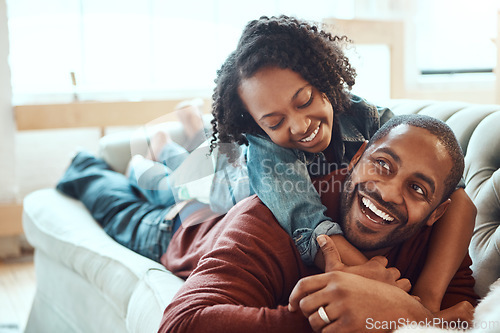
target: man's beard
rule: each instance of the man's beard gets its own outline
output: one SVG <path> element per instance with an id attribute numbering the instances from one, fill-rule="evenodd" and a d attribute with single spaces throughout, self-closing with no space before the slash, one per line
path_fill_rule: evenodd
<path id="1" fill-rule="evenodd" d="M 341 219 L 340 224 L 344 233 L 344 237 L 357 248 L 362 251 L 373 251 L 392 247 L 401 243 L 412 237 L 426 222 L 429 216 L 419 223 L 408 226 L 408 220 L 407 213 L 400 210 L 393 203 L 385 202 L 377 190 L 370 190 L 366 183 L 353 184 L 350 172 L 345 181 L 341 197 Z M 378 232 L 370 229 L 357 220 L 354 220 L 350 212 L 353 206 L 357 206 L 356 199 L 358 199 L 358 193 L 362 193 L 372 201 L 377 203 L 393 216 L 399 225 L 389 233 L 373 240 L 373 236 Z"/>

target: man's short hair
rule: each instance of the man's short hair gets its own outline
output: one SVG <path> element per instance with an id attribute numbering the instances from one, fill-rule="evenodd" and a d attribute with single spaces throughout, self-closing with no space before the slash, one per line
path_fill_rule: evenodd
<path id="1" fill-rule="evenodd" d="M 374 135 L 371 139 L 366 148 L 367 148 L 372 144 L 383 138 L 394 128 L 401 125 L 407 125 L 422 128 L 428 131 L 433 135 L 437 137 L 439 141 L 445 148 L 452 160 L 452 167 L 444 183 L 445 186 L 442 201 L 446 200 L 454 191 L 463 175 L 464 167 L 464 155 L 459 143 L 452 129 L 444 122 L 436 118 L 430 116 L 415 114 L 410 114 L 408 115 L 402 115 L 394 117 L 382 126 Z"/>

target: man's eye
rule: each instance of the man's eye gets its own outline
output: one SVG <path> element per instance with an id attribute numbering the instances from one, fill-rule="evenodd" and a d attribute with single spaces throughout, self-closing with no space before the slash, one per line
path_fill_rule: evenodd
<path id="1" fill-rule="evenodd" d="M 382 167 L 389 171 L 390 169 L 389 165 L 384 161 L 382 160 L 377 160 L 377 163 Z"/>
<path id="2" fill-rule="evenodd" d="M 423 189 L 419 186 L 415 184 L 412 184 L 411 187 L 414 191 L 418 193 L 418 194 L 425 195 L 425 193 Z"/>

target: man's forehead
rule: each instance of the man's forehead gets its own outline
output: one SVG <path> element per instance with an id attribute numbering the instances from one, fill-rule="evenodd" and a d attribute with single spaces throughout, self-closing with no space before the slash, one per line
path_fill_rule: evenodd
<path id="1" fill-rule="evenodd" d="M 403 145 L 414 146 L 417 144 L 424 144 L 429 146 L 430 150 L 422 151 L 423 154 L 428 155 L 434 153 L 447 156 L 448 153 L 437 137 L 425 128 L 418 127 L 406 124 L 400 124 L 389 130 L 387 134 L 371 144 L 370 146 L 371 150 L 375 150 L 381 147 L 391 147 L 395 145 Z"/>

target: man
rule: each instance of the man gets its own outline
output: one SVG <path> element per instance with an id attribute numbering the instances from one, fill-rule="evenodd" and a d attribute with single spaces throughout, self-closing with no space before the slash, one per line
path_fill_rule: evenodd
<path id="1" fill-rule="evenodd" d="M 303 265 L 293 244 L 258 198 L 254 197 L 240 203 L 216 224 L 207 223 L 194 228 L 182 228 L 175 236 L 162 262 L 173 272 L 192 272 L 185 284 L 166 310 L 160 331 L 191 331 L 286 332 L 307 330 L 308 323 L 296 312 L 289 312 L 286 306 L 289 294 L 298 279 L 316 272 Z M 423 265 L 431 226 L 444 212 L 449 202 L 448 198 L 458 182 L 463 171 L 463 158 L 451 130 L 434 119 L 420 116 L 406 116 L 390 121 L 370 143 L 364 154 L 358 154 L 355 159 L 357 163 L 346 180 L 342 198 L 342 218 L 338 219 L 338 193 L 328 191 L 328 187 L 334 188 L 339 176 L 334 179 L 321 179 L 317 183 L 328 214 L 341 223 L 346 237 L 370 259 L 382 254 L 389 259 L 389 265 L 398 268 L 404 276 L 414 283 Z M 314 329 L 322 329 L 326 324 L 317 311 L 322 306 L 328 320 L 359 328 L 369 316 L 388 319 L 404 316 L 409 320 L 424 320 L 432 317 L 426 309 L 394 287 L 373 281 L 334 272 L 335 279 L 327 278 L 345 290 L 329 300 L 326 283 L 303 287 L 293 295 L 291 309 L 296 310 L 300 299 L 309 294 L 302 309 Z M 473 281 L 468 268 L 470 262 L 468 256 L 451 284 L 443 302 L 445 308 L 464 300 L 474 303 Z M 418 126 L 437 126 L 443 133 L 440 139 L 429 130 Z M 351 308 L 340 310 L 348 293 Z M 317 280 L 324 279 L 325 274 L 312 277 Z M 356 299 L 366 303 L 353 303 Z M 329 306 L 329 301 L 339 301 Z"/>
<path id="2" fill-rule="evenodd" d="M 399 274 L 398 270 L 384 268 L 387 263 L 380 255 L 387 256 L 389 265 L 398 268 L 402 276 L 414 283 L 423 265 L 431 226 L 444 212 L 449 202 L 447 198 L 459 180 L 463 169 L 463 158 L 451 130 L 440 122 L 429 117 L 408 116 L 389 121 L 371 141 L 365 153 L 356 155 L 356 164 L 346 180 L 342 196 L 342 210 L 335 184 L 344 180 L 345 174 L 339 171 L 315 182 L 330 216 L 341 222 L 346 238 L 361 250 L 370 260 L 367 264 L 354 267 L 344 267 L 327 253 L 325 258 L 327 273 L 310 277 L 298 284 L 290 300 L 290 308 L 293 312 L 287 307 L 290 294 L 300 279 L 320 272 L 303 264 L 293 241 L 279 225 L 269 210 L 254 196 L 242 201 L 224 217 L 211 217 L 207 207 L 183 217 L 183 226 L 174 235 L 161 261 L 171 272 L 188 279 L 165 312 L 159 332 L 185 331 L 220 332 L 285 332 L 319 330 L 324 328 L 365 329 L 369 319 L 377 322 L 403 318 L 410 321 L 418 321 L 433 318 L 432 314 L 412 297 L 398 287 L 408 288 L 403 281 L 397 281 Z M 443 309 L 465 300 L 474 303 L 473 281 L 469 268 L 470 260 L 467 256 L 451 283 L 443 301 Z M 66 177 L 57 187 L 63 191 L 81 199 L 91 211 L 96 202 L 104 202 L 94 195 L 88 203 L 87 188 L 96 184 L 75 187 L 71 184 L 83 178 L 95 180 L 96 174 L 87 170 L 83 177 Z M 133 214 L 158 215 L 142 204 L 140 209 L 133 209 Z M 461 308 L 451 308 L 449 317 L 466 316 Z M 112 228 L 113 213 L 104 216 L 104 228 Z M 138 240 L 142 247 L 156 245 L 149 240 Z M 138 205 L 119 204 L 121 211 Z M 438 135 L 425 128 L 438 125 Z M 333 282 L 335 292 L 328 294 L 329 288 Z M 322 247 L 331 250 L 333 246 L 328 242 Z M 91 163 L 88 159 L 83 163 L 87 168 Z M 132 248 L 137 245 L 122 243 Z"/>

